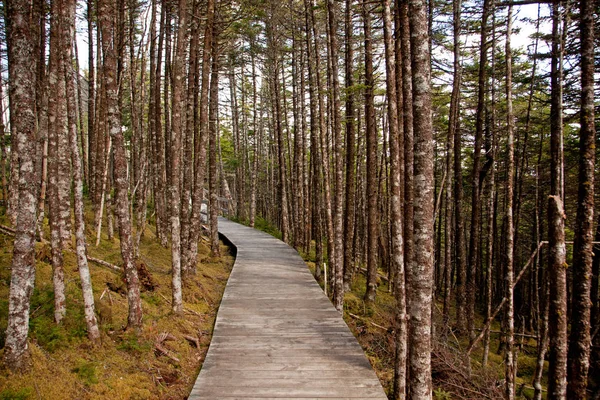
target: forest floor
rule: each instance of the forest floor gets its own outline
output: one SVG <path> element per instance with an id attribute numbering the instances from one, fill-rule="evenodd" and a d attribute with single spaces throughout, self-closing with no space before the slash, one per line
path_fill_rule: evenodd
<path id="1" fill-rule="evenodd" d="M 79 276 L 74 253 L 65 251 L 65 277 L 67 301 L 67 314 L 61 326 L 53 322 L 53 290 L 49 246 L 38 243 L 36 247 L 37 257 L 35 289 L 31 301 L 30 337 L 31 361 L 30 371 L 22 375 L 9 373 L 0 360 L 0 400 L 20 399 L 185 399 L 189 395 L 209 345 L 217 309 L 234 261 L 226 245 L 221 248 L 222 258 L 212 258 L 206 242 L 201 241 L 199 247 L 197 275 L 185 279 L 183 292 L 185 312 L 182 316 L 171 313 L 171 250 L 160 246 L 151 230 L 147 229 L 140 245 L 140 260 L 150 273 L 152 282 L 148 289 L 142 291 L 143 327 L 139 334 L 124 330 L 127 320 L 127 300 L 122 276 L 113 270 L 90 263 L 97 313 L 101 330 L 101 344 L 94 346 L 87 340 Z M 7 322 L 12 238 L 0 233 L 0 349 L 4 346 L 4 336 Z M 117 265 L 122 263 L 118 238 L 111 241 L 104 235 L 99 247 L 94 246 L 94 233 L 88 228 L 88 249 L 89 255 Z M 163 333 L 171 335 L 161 345 L 169 351 L 169 356 L 156 350 L 155 343 Z M 199 348 L 184 338 L 184 335 L 198 339 Z M 90 228 L 93 215 L 89 214 L 86 222 Z M 0 224 L 7 225 L 7 221 L 0 218 Z"/>
<path id="2" fill-rule="evenodd" d="M 498 333 L 501 329 L 501 321 L 497 320 L 492 324 L 490 346 L 488 366 L 483 367 L 481 363 L 483 352 L 481 344 L 475 347 L 470 358 L 465 357 L 469 339 L 458 338 L 451 332 L 435 332 L 433 341 L 432 371 L 435 400 L 464 399 L 503 399 L 503 380 L 504 375 L 503 352 L 501 348 L 501 337 Z M 394 322 L 395 314 L 395 301 L 388 289 L 384 271 L 379 271 L 380 278 L 375 304 L 368 305 L 362 300 L 366 289 L 366 279 L 363 273 L 357 273 L 353 281 L 351 291 L 345 294 L 344 319 L 362 346 L 378 376 L 388 396 L 392 398 L 394 370 L 395 348 Z M 515 336 L 515 344 L 518 349 L 517 370 L 517 399 L 533 399 L 532 381 L 535 370 L 537 350 L 537 343 L 535 339 Z M 256 222 L 257 228 L 280 238 L 282 233 L 259 217 Z M 301 254 L 313 274 L 315 270 L 314 245 L 309 254 Z M 438 298 L 434 315 L 437 327 L 443 326 L 441 312 L 443 304 Z M 484 323 L 483 315 L 479 312 L 476 316 L 476 327 L 482 327 Z M 545 389 L 547 373 L 545 371 L 543 383 Z M 515 331 L 522 333 L 519 328 Z"/>

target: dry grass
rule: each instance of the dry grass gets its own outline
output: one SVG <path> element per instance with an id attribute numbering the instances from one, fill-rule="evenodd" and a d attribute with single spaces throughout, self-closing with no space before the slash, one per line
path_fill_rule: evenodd
<path id="1" fill-rule="evenodd" d="M 101 344 L 94 346 L 87 340 L 79 278 L 74 254 L 65 253 L 67 315 L 63 324 L 58 327 L 53 321 L 52 268 L 44 257 L 45 250 L 39 244 L 35 289 L 32 299 L 30 330 L 31 368 L 25 374 L 10 374 L 0 362 L 0 399 L 185 399 L 195 380 L 209 345 L 217 309 L 233 263 L 227 247 L 223 246 L 221 250 L 223 257 L 213 259 L 207 246 L 201 241 L 198 257 L 198 274 L 184 281 L 184 306 L 188 311 L 181 315 L 172 315 L 170 304 L 171 293 L 170 250 L 160 247 L 151 231 L 147 230 L 140 246 L 140 261 L 145 264 L 157 286 L 154 291 L 142 292 L 143 312 L 143 329 L 138 333 L 124 330 L 127 317 L 127 300 L 125 295 L 108 289 L 108 285 L 115 288 L 124 286 L 122 276 L 109 269 L 90 264 L 98 316 L 102 334 Z M 7 319 L 12 238 L 0 234 L 0 347 L 4 346 L 4 334 Z M 89 232 L 89 254 L 117 265 L 122 263 L 118 240 L 108 241 L 105 236 L 98 248 L 93 246 L 93 234 Z M 154 342 L 162 332 L 168 332 L 176 338 L 162 343 L 180 362 L 155 352 Z M 198 337 L 200 346 L 199 350 L 182 336 Z"/>

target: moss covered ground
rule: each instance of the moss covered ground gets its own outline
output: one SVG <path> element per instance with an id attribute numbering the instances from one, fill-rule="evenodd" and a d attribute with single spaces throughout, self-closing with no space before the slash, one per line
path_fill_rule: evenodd
<path id="1" fill-rule="evenodd" d="M 212 258 L 207 242 L 202 240 L 199 246 L 198 273 L 184 280 L 184 315 L 174 315 L 171 311 L 171 260 L 170 249 L 160 247 L 151 228 L 147 228 L 140 244 L 140 261 L 149 271 L 156 287 L 142 292 L 143 326 L 140 332 L 126 331 L 127 303 L 122 275 L 113 270 L 90 263 L 96 307 L 102 336 L 100 344 L 94 346 L 87 340 L 79 278 L 75 255 L 71 252 L 65 252 L 65 274 L 67 301 L 67 314 L 62 325 L 56 325 L 53 320 L 52 269 L 47 256 L 48 249 L 38 243 L 35 288 L 31 301 L 30 337 L 31 367 L 25 374 L 11 374 L 0 361 L 0 400 L 13 399 L 186 399 L 196 378 L 209 345 L 217 309 L 234 260 L 227 247 L 223 245 L 220 258 Z M 0 233 L 0 348 L 4 346 L 4 334 L 7 322 L 12 246 L 12 238 Z M 110 241 L 104 236 L 99 247 L 94 247 L 93 232 L 88 228 L 88 254 L 117 265 L 122 263 L 118 238 Z M 166 332 L 175 339 L 166 341 L 162 344 L 177 361 L 155 351 L 154 344 L 158 336 Z M 197 337 L 200 349 L 185 339 L 183 335 Z M 88 224 L 93 220 L 93 215 L 87 215 Z M 0 223 L 7 225 L 7 221 L 0 218 Z"/>

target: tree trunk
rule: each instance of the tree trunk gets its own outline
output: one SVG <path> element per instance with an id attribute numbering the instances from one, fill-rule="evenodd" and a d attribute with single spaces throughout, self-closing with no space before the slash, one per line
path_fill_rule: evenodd
<path id="1" fill-rule="evenodd" d="M 192 195 L 192 208 L 188 250 L 190 254 L 184 258 L 190 263 L 185 269 L 191 274 L 195 274 L 198 248 L 198 241 L 200 237 L 200 231 L 202 218 L 201 213 L 201 207 L 203 198 L 205 171 L 206 151 L 209 133 L 208 128 L 208 99 L 209 87 L 210 65 L 212 50 L 215 7 L 215 0 L 208 0 L 207 7 L 206 21 L 203 45 L 200 96 L 199 134 L 195 141 L 194 157 L 194 187 Z"/>
<path id="2" fill-rule="evenodd" d="M 179 9 L 178 28 L 175 53 L 172 68 L 173 77 L 172 94 L 172 115 L 170 156 L 171 168 L 170 190 L 171 212 L 170 216 L 171 224 L 171 245 L 172 267 L 172 309 L 174 313 L 179 314 L 183 313 L 183 303 L 181 273 L 181 213 L 180 209 L 181 194 L 180 190 L 181 178 L 182 137 L 184 133 L 185 113 L 185 108 L 183 97 L 185 86 L 185 65 L 186 59 L 185 55 L 187 43 L 187 0 L 179 0 Z"/>
<path id="3" fill-rule="evenodd" d="M 212 66 L 210 86 L 209 121 L 209 184 L 210 206 L 210 225 L 211 235 L 210 239 L 211 247 L 211 254 L 215 257 L 220 257 L 218 231 L 219 197 L 217 175 L 217 164 L 218 160 L 217 147 L 217 143 L 219 139 L 218 124 L 218 95 L 219 65 L 219 55 L 217 49 L 218 45 L 216 39 L 213 39 L 213 47 Z"/>
<path id="4" fill-rule="evenodd" d="M 548 376 L 548 400 L 564 399 L 567 391 L 567 291 L 565 232 L 564 222 L 565 218 L 562 196 L 562 164 L 561 147 L 563 131 L 562 112 L 562 99 L 560 65 L 561 55 L 563 50 L 560 41 L 559 29 L 560 19 L 558 1 L 554 1 L 552 9 L 553 24 L 552 35 L 551 88 L 551 188 L 548 202 L 549 250 L 548 270 L 549 298 L 549 316 L 550 360 Z"/>
<path id="5" fill-rule="evenodd" d="M 364 299 L 367 302 L 374 302 L 376 297 L 378 260 L 377 253 L 377 248 L 379 228 L 379 222 L 377 216 L 378 189 L 376 189 L 378 185 L 377 180 L 377 135 L 375 123 L 374 92 L 373 63 L 373 47 L 371 31 L 371 12 L 367 1 L 363 0 L 362 9 L 364 28 L 365 58 L 365 107 L 366 129 L 367 168 L 368 206 L 368 240 L 367 251 L 368 255 L 367 268 L 367 283 Z"/>
<path id="6" fill-rule="evenodd" d="M 476 292 L 477 285 L 476 280 L 477 267 L 479 263 L 479 253 L 481 209 L 481 190 L 480 186 L 481 176 L 481 150 L 483 138 L 485 114 L 485 95 L 487 79 L 488 51 L 489 46 L 488 39 L 488 18 L 491 12 L 492 4 L 492 0 L 484 0 L 480 36 L 480 49 L 478 83 L 478 99 L 476 117 L 476 124 L 475 141 L 473 155 L 472 187 L 471 220 L 469 252 L 466 287 L 466 309 L 467 327 L 470 340 L 474 339 L 474 327 Z"/>
<path id="7" fill-rule="evenodd" d="M 65 1 L 63 10 L 65 25 L 61 35 L 65 68 L 67 112 L 68 120 L 70 149 L 73 169 L 73 189 L 76 243 L 77 266 L 79 271 L 84 304 L 84 312 L 87 329 L 88 337 L 93 343 L 100 339 L 100 333 L 96 317 L 91 277 L 87 258 L 84 209 L 83 186 L 83 163 L 79 152 L 78 133 L 76 113 L 76 93 L 75 86 L 76 72 L 72 66 L 73 55 L 71 45 L 73 41 L 75 30 L 75 23 L 76 1 Z"/>
<path id="8" fill-rule="evenodd" d="M 66 226 L 62 202 L 66 201 L 69 205 L 70 192 L 65 192 L 64 180 L 71 181 L 61 170 L 65 167 L 63 155 L 69 147 L 63 148 L 64 138 L 68 140 L 66 100 L 64 50 L 61 41 L 62 32 L 66 29 L 63 12 L 65 7 L 64 2 L 52 2 L 51 13 L 49 70 L 48 77 L 49 93 L 53 93 L 57 96 L 55 101 L 50 101 L 48 107 L 48 144 L 49 194 L 49 219 L 51 234 L 51 244 L 54 297 L 54 321 L 59 325 L 66 314 L 66 301 L 64 277 L 64 265 L 63 250 L 68 244 L 63 239 L 63 231 Z"/>
<path id="9" fill-rule="evenodd" d="M 432 393 L 431 362 L 431 309 L 434 266 L 433 229 L 434 218 L 433 199 L 433 189 L 434 171 L 432 114 L 429 40 L 425 0 L 409 0 L 409 15 L 411 34 L 411 49 L 413 96 L 415 150 L 414 165 L 415 188 L 414 205 L 414 228 L 415 248 L 420 250 L 415 253 L 414 262 L 406 272 L 410 275 L 408 291 L 408 313 L 410 318 L 409 331 L 410 361 L 410 392 L 413 399 L 431 399 Z"/>
<path id="10" fill-rule="evenodd" d="M 35 110 L 35 58 L 34 48 L 37 39 L 30 24 L 32 10 L 29 6 L 29 1 L 10 0 L 4 3 L 6 16 L 9 66 L 9 91 L 11 102 L 11 128 L 13 136 L 14 152 L 19 155 L 19 163 L 15 166 L 18 171 L 18 186 L 13 186 L 13 191 L 18 192 L 18 203 L 13 205 L 17 224 L 12 257 L 7 326 L 4 353 L 4 362 L 9 369 L 14 371 L 24 369 L 28 363 L 28 341 L 30 298 L 33 291 L 35 276 L 35 239 L 38 193 L 39 187 L 33 182 L 39 182 L 36 165 L 37 161 L 36 148 L 37 136 Z"/>
<path id="11" fill-rule="evenodd" d="M 594 193 L 594 178 L 596 153 L 595 148 L 595 113 L 594 90 L 594 2 L 589 0 L 584 0 L 580 3 L 581 61 L 581 85 L 580 138 L 577 213 L 575 231 L 573 261 L 573 294 L 571 320 L 571 330 L 569 354 L 568 399 L 582 399 L 586 397 L 587 392 L 591 342 L 590 328 L 592 264 L 593 255 Z"/>
<path id="12" fill-rule="evenodd" d="M 332 0 L 327 0 L 328 20 L 328 35 L 330 39 L 330 55 L 332 80 L 333 132 L 335 177 L 333 209 L 334 216 L 333 220 L 334 232 L 334 246 L 335 251 L 332 266 L 334 269 L 334 294 L 333 299 L 334 305 L 338 311 L 343 311 L 344 291 L 344 275 L 343 232 L 343 223 L 344 167 L 342 151 L 342 135 L 340 105 L 340 95 L 338 67 L 338 47 L 337 30 L 338 26 L 337 17 L 338 13 L 336 3 Z"/>
<path id="13" fill-rule="evenodd" d="M 394 56 L 395 47 L 393 37 L 390 0 L 383 0 L 384 34 L 386 69 L 386 83 L 387 95 L 390 151 L 391 221 L 391 269 L 395 278 L 396 322 L 396 345 L 394 377 L 394 399 L 404 399 L 406 395 L 406 364 L 407 350 L 406 337 L 407 331 L 405 285 L 403 230 L 402 222 L 401 175 L 402 169 L 400 165 L 400 130 L 398 124 L 398 113 L 396 77 L 396 60 Z"/>
<path id="14" fill-rule="evenodd" d="M 118 105 L 118 83 L 116 79 L 116 53 L 114 39 L 112 35 L 114 28 L 114 22 L 110 20 L 116 9 L 112 0 L 99 0 L 99 6 L 98 19 L 100 27 L 102 40 L 102 47 L 104 58 L 104 74 L 106 81 L 106 104 L 109 132 L 114 144 L 116 203 L 116 212 L 118 220 L 121 252 L 124 263 L 125 280 L 127 285 L 127 295 L 129 308 L 128 315 L 128 328 L 141 329 L 142 319 L 142 313 L 139 281 L 133 253 L 133 247 L 131 233 L 131 224 L 129 212 L 127 162 L 123 133 L 121 129 L 120 112 Z"/>
<path id="15" fill-rule="evenodd" d="M 507 195 L 506 219 L 507 223 L 505 275 L 506 295 L 507 300 L 506 305 L 506 351 L 504 360 L 505 368 L 505 398 L 508 400 L 514 399 L 516 364 L 514 357 L 514 294 L 513 288 L 514 274 L 514 243 L 515 229 L 513 219 L 514 175 L 515 163 L 514 158 L 514 133 L 515 125 L 512 102 L 512 54 L 511 45 L 512 23 L 512 6 L 508 6 L 506 42 L 505 45 L 506 67 L 506 85 L 508 152 L 507 181 Z"/>
<path id="16" fill-rule="evenodd" d="M 354 221 L 355 217 L 356 175 L 356 145 L 354 92 L 352 89 L 354 85 L 353 69 L 354 57 L 354 47 L 352 18 L 353 14 L 352 10 L 353 0 L 346 0 L 345 21 L 345 32 L 346 36 L 345 45 L 345 75 L 346 97 L 345 114 L 346 136 L 345 144 L 346 152 L 346 187 L 344 235 L 344 241 L 343 245 L 344 257 L 343 261 L 344 269 L 344 290 L 349 291 L 351 287 L 352 274 L 355 264 L 353 241 L 354 241 L 355 227 Z"/>

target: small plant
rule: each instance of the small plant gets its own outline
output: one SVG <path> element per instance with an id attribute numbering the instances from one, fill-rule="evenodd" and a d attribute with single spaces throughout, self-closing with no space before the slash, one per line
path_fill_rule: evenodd
<path id="1" fill-rule="evenodd" d="M 28 387 L 17 390 L 13 389 L 5 389 L 0 392 L 0 400 L 24 400 L 29 399 L 32 393 L 32 389 Z"/>
<path id="2" fill-rule="evenodd" d="M 437 388 L 436 390 L 435 388 L 433 393 L 436 400 L 451 400 L 452 398 L 451 394 L 447 392 L 440 388 Z"/>
<path id="3" fill-rule="evenodd" d="M 135 353 L 141 353 L 149 350 L 151 346 L 146 342 L 140 342 L 139 338 L 134 333 L 127 335 L 123 337 L 123 341 L 116 346 L 118 350 L 130 352 Z"/>
<path id="4" fill-rule="evenodd" d="M 90 362 L 84 361 L 82 360 L 78 365 L 70 371 L 74 373 L 88 386 L 98 383 L 98 379 L 96 375 L 96 368 L 94 364 Z"/>

